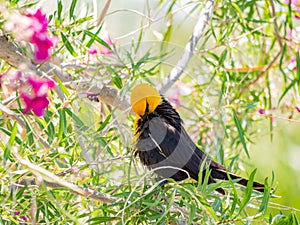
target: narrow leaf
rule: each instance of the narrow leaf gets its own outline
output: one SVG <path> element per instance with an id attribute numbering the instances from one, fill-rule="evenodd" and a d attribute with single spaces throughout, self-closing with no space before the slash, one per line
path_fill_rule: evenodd
<path id="1" fill-rule="evenodd" d="M 244 131 L 239 120 L 235 111 L 234 109 L 233 111 L 233 115 L 235 124 L 237 128 L 239 137 L 245 151 L 248 158 L 250 158 L 246 143 L 245 138 Z"/>
<path id="2" fill-rule="evenodd" d="M 69 15 L 70 21 L 73 17 L 74 19 L 74 12 L 77 2 L 77 0 L 72 0 L 69 12 Z"/>
<path id="3" fill-rule="evenodd" d="M 64 131 L 65 133 L 65 129 L 67 126 L 66 119 L 66 115 L 64 109 L 62 109 L 58 111 L 59 113 L 59 125 L 58 138 L 60 141 L 63 137 Z"/>
<path id="4" fill-rule="evenodd" d="M 15 122 L 12 128 L 10 137 L 7 144 L 5 149 L 4 152 L 4 159 L 5 161 L 9 159 L 10 158 L 11 148 L 13 145 L 15 141 L 17 132 L 17 123 Z"/>
<path id="5" fill-rule="evenodd" d="M 247 185 L 244 195 L 244 197 L 241 204 L 239 212 L 239 215 L 246 206 L 250 200 L 251 196 L 252 190 L 254 179 L 255 174 L 256 172 L 256 168 L 250 175 Z"/>
<path id="6" fill-rule="evenodd" d="M 106 42 L 96 35 L 91 32 L 87 30 L 85 30 L 84 33 L 89 36 L 96 41 L 107 48 L 112 51 L 111 46 L 106 43 Z"/>
<path id="7" fill-rule="evenodd" d="M 296 84 L 297 80 L 295 78 L 284 91 L 281 95 L 279 99 L 278 104 L 279 106 L 279 104 L 284 97 L 291 88 Z"/>
<path id="8" fill-rule="evenodd" d="M 62 40 L 67 49 L 70 53 L 72 56 L 77 57 L 77 54 L 69 41 L 65 35 L 61 32 L 61 34 Z"/>

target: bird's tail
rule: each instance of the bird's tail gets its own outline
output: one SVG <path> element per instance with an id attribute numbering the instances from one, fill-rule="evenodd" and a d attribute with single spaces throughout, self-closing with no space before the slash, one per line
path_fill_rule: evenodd
<path id="1" fill-rule="evenodd" d="M 211 176 L 216 179 L 225 180 L 229 180 L 228 176 L 229 177 L 233 180 L 234 179 L 239 179 L 239 181 L 237 183 L 246 187 L 248 183 L 248 180 L 237 175 L 222 168 L 223 169 L 217 168 L 213 168 L 211 172 Z M 253 182 L 253 187 L 252 185 L 253 190 L 255 190 L 263 193 L 264 191 L 264 184 L 259 183 L 257 182 Z"/>

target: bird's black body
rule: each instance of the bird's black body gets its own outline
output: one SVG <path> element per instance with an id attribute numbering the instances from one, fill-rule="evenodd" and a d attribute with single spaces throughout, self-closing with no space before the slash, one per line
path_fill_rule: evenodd
<path id="1" fill-rule="evenodd" d="M 137 121 L 136 134 L 137 138 L 136 149 L 136 153 L 139 157 L 142 163 L 159 175 L 164 178 L 172 178 L 177 181 L 183 180 L 189 177 L 198 180 L 200 168 L 203 168 L 202 173 L 204 178 L 206 170 L 210 170 L 210 173 L 208 183 L 215 183 L 214 179 L 228 180 L 228 175 L 233 179 L 241 179 L 237 182 L 246 187 L 248 181 L 228 171 L 221 165 L 215 162 L 199 149 L 191 139 L 185 130 L 182 124 L 182 121 L 179 115 L 168 102 L 162 96 L 162 102 L 157 106 L 153 112 L 149 112 L 147 104 L 144 114 Z M 263 192 L 264 190 L 264 185 L 254 182 L 253 185 L 253 189 Z M 216 189 L 221 193 L 225 193 L 223 189 Z"/>

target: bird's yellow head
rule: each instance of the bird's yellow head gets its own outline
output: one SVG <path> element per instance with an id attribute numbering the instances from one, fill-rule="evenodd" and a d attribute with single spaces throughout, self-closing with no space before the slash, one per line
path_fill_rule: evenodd
<path id="1" fill-rule="evenodd" d="M 138 84 L 132 91 L 130 101 L 131 101 L 131 105 L 135 113 L 139 116 L 141 116 L 145 114 L 147 106 L 148 104 L 148 112 L 151 113 L 155 110 L 158 105 L 162 102 L 162 98 L 158 91 L 154 88 L 151 86 L 147 84 Z"/>

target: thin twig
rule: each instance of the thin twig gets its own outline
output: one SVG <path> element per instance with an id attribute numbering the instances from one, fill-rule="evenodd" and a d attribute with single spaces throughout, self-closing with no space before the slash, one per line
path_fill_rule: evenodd
<path id="1" fill-rule="evenodd" d="M 107 0 L 101 13 L 98 20 L 97 25 L 98 27 L 102 22 L 103 20 L 106 15 L 111 2 L 111 0 Z"/>
<path id="2" fill-rule="evenodd" d="M 271 9 L 272 17 L 274 18 L 273 22 L 274 26 L 275 35 L 280 48 L 279 52 L 277 53 L 273 59 L 268 65 L 264 67 L 260 74 L 253 80 L 242 88 L 238 95 L 233 99 L 231 99 L 230 103 L 231 103 L 236 99 L 237 99 L 246 91 L 253 85 L 257 83 L 259 79 L 263 77 L 272 67 L 273 69 L 273 65 L 277 60 L 281 54 L 282 52 L 283 45 L 281 36 L 279 35 L 276 12 L 273 0 L 270 0 L 271 5 Z"/>
<path id="3" fill-rule="evenodd" d="M 32 72 L 41 76 L 43 72 L 47 74 L 51 73 L 55 74 L 62 82 L 66 83 L 66 87 L 73 90 L 88 91 L 99 94 L 98 98 L 106 104 L 116 107 L 122 110 L 129 109 L 130 105 L 126 100 L 120 99 L 118 91 L 116 89 L 106 86 L 102 84 L 93 84 L 89 83 L 77 84 L 72 75 L 67 72 L 63 71 L 63 69 L 55 65 L 50 62 L 46 62 L 41 65 L 39 69 L 29 60 L 29 58 L 20 51 L 17 46 L 6 37 L 0 34 L 0 44 L 1 48 L 0 55 L 0 59 L 5 61 L 12 66 L 23 71 L 27 71 Z M 63 99 L 60 89 L 57 86 L 56 90 L 59 96 Z"/>
<path id="4" fill-rule="evenodd" d="M 180 77 L 181 75 L 184 71 L 193 55 L 194 51 L 199 40 L 202 36 L 206 26 L 208 24 L 212 14 L 214 5 L 215 4 L 215 0 L 207 0 L 200 14 L 197 22 L 194 28 L 193 33 L 185 47 L 181 56 L 176 65 L 175 65 L 166 79 L 163 83 L 160 89 L 160 93 L 164 94 Z"/>
<path id="5" fill-rule="evenodd" d="M 98 201 L 106 203 L 113 203 L 121 200 L 104 193 L 95 191 L 88 188 L 83 188 L 76 185 L 68 182 L 64 180 L 58 176 L 24 159 L 18 154 L 16 150 L 13 153 L 13 154 L 18 162 L 24 166 L 27 166 L 29 171 L 31 172 L 38 177 L 42 177 L 42 179 L 46 181 L 46 186 L 54 188 L 62 187 L 70 189 L 71 191 L 87 198 L 90 198 L 95 200 Z"/>
<path id="6" fill-rule="evenodd" d="M 22 128 L 26 129 L 26 125 L 24 121 L 13 111 L 8 108 L 0 102 L 0 111 L 4 112 L 8 117 L 10 117 L 16 121 Z M 39 139 L 39 140 L 43 145 L 43 146 L 48 149 L 50 148 L 50 144 L 49 146 L 48 142 L 35 132 L 34 131 L 32 132 L 35 137 Z"/>

